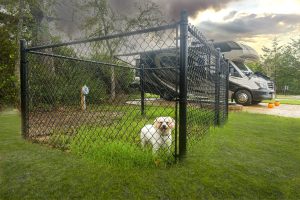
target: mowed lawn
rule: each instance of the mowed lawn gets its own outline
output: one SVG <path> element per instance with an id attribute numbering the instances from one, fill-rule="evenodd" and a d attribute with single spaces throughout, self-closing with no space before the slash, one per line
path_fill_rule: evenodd
<path id="1" fill-rule="evenodd" d="M 20 137 L 20 118 L 16 112 L 5 112 L 0 115 L 0 199 L 300 199 L 300 119 L 295 119 L 245 113 L 231 113 L 229 119 L 229 123 L 222 128 L 213 130 L 203 138 L 201 142 L 190 151 L 185 162 L 166 168 L 128 168 L 116 167 L 102 163 L 93 162 L 69 153 L 25 141 Z"/>
<path id="2" fill-rule="evenodd" d="M 277 95 L 277 96 L 276 100 L 280 102 L 282 104 L 298 105 L 300 105 L 300 97 L 299 95 L 295 96 L 291 95 Z M 264 100 L 263 102 L 265 103 L 274 102 L 276 101 L 274 100 Z"/>

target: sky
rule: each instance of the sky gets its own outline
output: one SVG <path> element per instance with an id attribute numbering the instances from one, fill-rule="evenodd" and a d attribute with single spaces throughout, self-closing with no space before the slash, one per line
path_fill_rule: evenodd
<path id="1" fill-rule="evenodd" d="M 279 44 L 283 44 L 289 42 L 291 38 L 295 39 L 300 37 L 300 0 L 242 0 L 240 1 L 234 1 L 228 2 L 225 6 L 220 9 L 209 8 L 198 12 L 194 18 L 190 18 L 191 23 L 195 25 L 203 32 L 205 36 L 216 41 L 229 40 L 233 40 L 242 42 L 251 46 L 258 51 L 258 53 L 262 54 L 262 47 L 271 47 L 275 37 L 279 42 Z"/>
<path id="2" fill-rule="evenodd" d="M 247 44 L 256 49 L 258 53 L 262 54 L 262 47 L 271 47 L 274 37 L 282 44 L 289 42 L 291 38 L 300 38 L 300 0 L 151 0 L 159 5 L 159 6 L 168 20 L 177 20 L 182 9 L 186 9 L 190 15 L 189 22 L 197 27 L 207 38 L 216 41 L 221 41 L 232 40 L 241 42 Z M 113 8 L 122 14 L 129 15 L 135 12 L 132 10 L 134 2 L 142 2 L 146 0 L 107 0 Z M 72 16 L 70 9 L 72 3 L 65 3 L 73 1 L 62 0 L 62 7 L 58 9 L 63 18 L 71 18 Z M 67 29 L 70 23 L 67 23 L 62 26 Z M 73 32 L 74 27 L 68 31 Z"/>

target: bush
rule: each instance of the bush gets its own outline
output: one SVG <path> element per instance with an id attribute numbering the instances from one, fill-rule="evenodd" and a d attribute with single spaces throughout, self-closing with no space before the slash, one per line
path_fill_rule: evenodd
<path id="1" fill-rule="evenodd" d="M 96 104 L 103 100 L 106 100 L 110 98 L 111 79 L 111 66 L 101 65 L 96 63 L 76 61 L 68 59 L 59 58 L 55 58 L 47 56 L 35 55 L 29 54 L 29 95 L 32 97 L 31 102 L 33 107 L 42 107 L 38 105 L 48 104 L 52 107 L 55 108 L 60 106 L 79 105 L 80 99 L 80 93 L 82 86 L 87 85 L 89 88 L 90 92 L 87 99 L 88 103 L 92 104 Z M 129 86 L 133 78 L 133 71 L 130 69 L 119 67 L 115 67 L 116 90 L 116 94 L 127 94 L 129 91 Z M 50 53 L 76 58 L 78 57 L 71 47 L 61 47 L 63 48 L 53 49 Z M 108 60 L 101 57 L 92 57 L 92 60 L 104 59 L 104 62 L 113 63 L 113 60 Z"/>
<path id="2" fill-rule="evenodd" d="M 0 95 L 0 110 L 5 106 L 15 106 L 17 105 L 18 95 L 18 88 L 19 86 L 17 82 L 17 78 L 15 74 L 16 54 L 17 50 L 17 46 L 15 41 L 10 36 L 9 32 L 5 29 L 1 29 L 0 34 L 1 32 L 0 41 Z"/>

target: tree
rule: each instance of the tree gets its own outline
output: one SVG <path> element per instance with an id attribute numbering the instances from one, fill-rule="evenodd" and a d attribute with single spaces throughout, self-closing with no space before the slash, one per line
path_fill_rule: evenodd
<path id="1" fill-rule="evenodd" d="M 1 8 L 0 15 L 0 45 L 1 43 L 0 50 L 0 72 L 1 76 L 0 81 L 0 103 L 0 107 L 6 104 L 15 106 L 17 101 L 17 92 L 19 76 L 18 53 L 18 45 L 17 38 L 19 37 L 18 30 L 19 19 L 18 14 L 18 0 L 13 0 L 11 1 L 4 1 L 0 4 Z"/>
<path id="2" fill-rule="evenodd" d="M 88 13 L 87 18 L 84 24 L 84 28 L 86 32 L 90 37 L 107 35 L 118 32 L 125 32 L 134 29 L 139 28 L 143 28 L 159 24 L 162 19 L 162 14 L 157 5 L 151 1 L 145 1 L 135 4 L 136 13 L 130 16 L 120 14 L 109 5 L 108 1 L 104 0 L 87 0 L 80 6 Z M 107 58 L 108 60 L 112 61 L 114 57 L 116 51 L 120 46 L 124 42 L 125 38 L 118 38 L 111 40 L 105 40 L 104 44 L 99 43 L 93 50 L 97 58 L 97 54 Z M 110 88 L 111 94 L 111 100 L 114 100 L 116 95 L 116 80 L 115 67 L 111 66 L 111 84 Z"/>
<path id="3" fill-rule="evenodd" d="M 17 84 L 16 77 L 14 73 L 15 60 L 17 47 L 16 47 L 14 39 L 12 38 L 10 34 L 10 30 L 5 27 L 2 29 L 0 29 L 0 36 L 1 34 L 0 41 L 0 75 L 0 110 L 5 105 L 16 106 L 15 104 L 17 100 Z"/>
<path id="4" fill-rule="evenodd" d="M 39 23 L 48 13 L 50 13 L 55 0 L 48 1 L 32 0 L 5 0 L 0 3 L 1 10 L 0 11 L 0 30 L 1 52 L 0 66 L 1 70 L 0 91 L 0 102 L 7 104 L 16 105 L 18 104 L 18 100 L 19 76 L 19 41 L 21 38 L 26 39 L 29 44 L 36 44 L 42 42 L 41 36 L 48 35 L 42 39 L 45 40 L 50 40 L 50 34 L 47 25 L 41 27 Z M 6 88 L 8 83 L 9 83 L 11 91 L 15 92 L 7 92 Z M 14 98 L 10 95 L 16 96 Z"/>
<path id="5" fill-rule="evenodd" d="M 22 38 L 26 39 L 29 45 L 36 45 L 50 41 L 53 39 L 49 31 L 49 20 L 56 18 L 51 16 L 55 15 L 54 8 L 58 0 L 3 0 L 0 4 L 1 8 L 0 13 L 0 29 L 1 51 L 0 65 L 1 75 L 4 74 L 0 80 L 0 103 L 7 102 L 1 99 L 10 99 L 12 105 L 18 103 L 17 94 L 18 96 L 19 80 L 19 39 Z M 87 16 L 84 25 L 87 35 L 90 37 L 107 35 L 116 32 L 122 32 L 134 29 L 157 25 L 161 19 L 162 15 L 157 5 L 149 0 L 135 4 L 135 8 L 136 12 L 131 16 L 121 15 L 109 5 L 109 1 L 103 0 L 86 0 L 77 2 L 84 11 L 83 15 Z M 101 43 L 93 48 L 94 56 L 101 57 L 112 62 L 118 62 L 114 57 L 115 53 L 125 40 L 118 38 Z M 111 91 L 111 98 L 115 99 L 116 81 L 122 81 L 121 72 L 111 67 L 110 75 L 111 83 L 110 87 Z M 5 92 L 4 87 L 8 82 L 13 83 L 13 92 Z M 4 96 L 10 94 L 16 96 L 13 98 L 8 98 Z M 54 49 L 44 50 L 53 52 Z M 53 64 L 48 64 L 52 69 Z"/>
<path id="6" fill-rule="evenodd" d="M 282 92 L 284 86 L 289 86 L 289 91 L 294 94 L 299 94 L 300 92 L 300 37 L 298 40 L 292 39 L 290 43 L 279 46 L 277 38 L 273 40 L 272 48 L 263 48 L 264 54 L 262 57 L 262 61 L 263 71 L 269 76 L 274 79 L 278 93 Z"/>
<path id="7" fill-rule="evenodd" d="M 247 66 L 253 71 L 256 72 L 260 72 L 264 73 L 263 63 L 259 61 L 253 61 L 248 63 L 247 62 Z"/>

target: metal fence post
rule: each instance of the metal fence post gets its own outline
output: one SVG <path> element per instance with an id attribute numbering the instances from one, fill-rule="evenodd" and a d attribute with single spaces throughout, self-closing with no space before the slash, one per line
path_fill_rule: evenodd
<path id="1" fill-rule="evenodd" d="M 226 63 L 227 64 L 226 67 L 227 67 L 226 70 L 226 92 L 225 96 L 226 106 L 225 110 L 226 108 L 226 121 L 228 120 L 229 108 L 228 100 L 229 96 L 229 61 L 227 58 Z"/>
<path id="2" fill-rule="evenodd" d="M 27 63 L 26 42 L 23 38 L 21 41 L 20 39 L 20 77 L 21 95 L 20 93 L 21 105 L 21 129 L 23 138 L 26 138 L 27 136 L 27 117 L 28 113 L 27 102 L 27 92 L 28 94 L 27 87 Z"/>
<path id="3" fill-rule="evenodd" d="M 186 12 L 185 10 L 181 12 L 180 31 L 180 82 L 179 109 L 179 158 L 183 158 L 184 157 L 186 153 L 187 133 L 187 125 L 186 121 L 187 121 L 186 117 L 187 113 L 187 75 L 188 53 L 188 45 L 187 41 L 188 39 L 188 19 L 187 10 Z"/>
<path id="4" fill-rule="evenodd" d="M 215 123 L 213 124 L 217 125 L 220 125 L 220 63 L 221 59 L 220 52 L 220 48 L 217 48 L 216 64 L 215 71 Z"/>
<path id="5" fill-rule="evenodd" d="M 141 96 L 141 115 L 145 115 L 145 92 L 144 77 L 144 64 L 139 65 L 141 66 L 140 71 L 140 80 Z"/>

